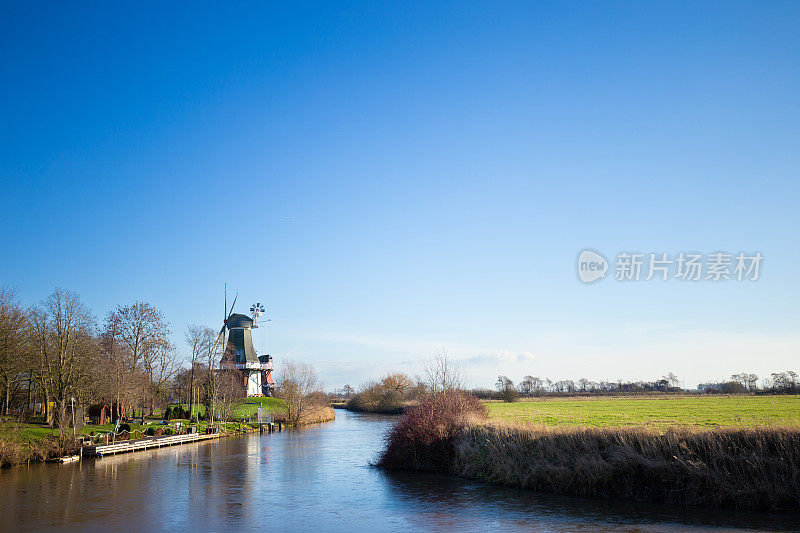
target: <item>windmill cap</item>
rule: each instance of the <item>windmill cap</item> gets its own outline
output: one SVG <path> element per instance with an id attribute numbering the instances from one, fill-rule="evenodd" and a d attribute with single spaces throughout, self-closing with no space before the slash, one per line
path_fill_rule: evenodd
<path id="1" fill-rule="evenodd" d="M 253 320 L 249 317 L 242 314 L 233 313 L 227 318 L 226 325 L 229 329 L 234 328 L 251 328 L 253 325 Z"/>

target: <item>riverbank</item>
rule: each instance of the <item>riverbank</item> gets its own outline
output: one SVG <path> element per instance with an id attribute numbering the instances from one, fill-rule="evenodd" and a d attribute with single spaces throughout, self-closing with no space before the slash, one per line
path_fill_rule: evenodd
<path id="1" fill-rule="evenodd" d="M 628 426 L 624 427 L 548 426 L 544 424 L 510 424 L 490 419 L 491 408 L 459 392 L 428 397 L 398 421 L 389 435 L 378 465 L 389 469 L 412 470 L 446 473 L 490 483 L 563 495 L 620 497 L 635 501 L 722 507 L 751 510 L 779 510 L 800 511 L 800 426 L 757 426 L 754 419 L 747 419 L 748 427 L 705 428 L 701 426 L 671 427 Z"/>
<path id="2" fill-rule="evenodd" d="M 362 405 L 351 402 L 344 403 L 332 404 L 332 408 L 345 409 L 352 412 L 393 415 L 401 415 L 416 404 L 411 402 L 399 405 Z"/>
<path id="3" fill-rule="evenodd" d="M 188 421 L 184 420 L 176 420 L 185 425 L 178 427 L 156 423 L 142 424 L 122 424 L 124 429 L 115 435 L 114 439 L 104 438 L 113 432 L 114 424 L 84 426 L 74 437 L 69 428 L 62 436 L 57 429 L 34 424 L 16 423 L 4 423 L 0 429 L 0 467 L 5 468 L 22 464 L 42 462 L 78 454 L 83 443 L 91 441 L 94 445 L 112 442 L 129 442 L 138 438 L 168 436 L 186 434 Z M 214 423 L 223 436 L 238 435 L 258 430 L 258 426 L 233 422 Z M 210 424 L 205 422 L 194 424 L 197 434 L 205 433 Z"/>
<path id="4" fill-rule="evenodd" d="M 62 435 L 58 428 L 52 428 L 43 423 L 31 423 L 15 421 L 0 423 L 0 467 L 8 467 L 28 463 L 41 462 L 78 453 L 81 443 L 86 439 L 98 444 L 115 429 L 116 423 L 98 425 L 85 425 L 73 435 L 73 429 L 67 428 Z M 204 419 L 205 406 L 199 404 L 194 406 L 193 412 L 199 415 L 200 420 L 193 422 L 186 418 L 172 418 L 162 421 L 160 412 L 156 412 L 151 418 L 145 417 L 144 424 L 131 421 L 124 423 L 113 439 L 117 441 L 147 437 L 176 435 L 186 432 L 188 426 L 195 426 L 197 433 L 204 433 L 211 423 Z M 231 421 L 213 423 L 226 435 L 235 435 L 250 430 L 256 431 L 257 427 L 240 421 L 252 419 L 259 407 L 263 407 L 272 415 L 274 420 L 284 422 L 286 413 L 285 402 L 276 398 L 264 397 L 244 398 L 234 406 Z M 300 421 L 301 425 L 327 422 L 336 418 L 333 409 L 327 407 L 309 413 Z M 189 405 L 183 404 L 183 413 L 188 413 Z M 168 412 L 173 412 L 177 405 L 170 405 Z"/>
<path id="5" fill-rule="evenodd" d="M 564 495 L 616 497 L 637 501 L 721 507 L 752 510 L 783 510 L 800 511 L 800 428 L 723 428 L 708 430 L 677 428 L 662 431 L 644 428 L 576 428 L 512 427 L 490 424 L 466 426 L 453 443 L 455 454 L 450 471 L 456 475 L 491 483 Z"/>

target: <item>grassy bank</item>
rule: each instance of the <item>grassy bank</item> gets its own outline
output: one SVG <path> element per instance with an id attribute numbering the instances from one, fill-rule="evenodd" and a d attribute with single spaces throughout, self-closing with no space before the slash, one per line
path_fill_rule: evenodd
<path id="1" fill-rule="evenodd" d="M 264 407 L 267 411 L 271 413 L 276 421 L 284 421 L 287 413 L 286 402 L 282 399 L 271 397 L 253 397 L 241 401 L 235 408 L 233 414 L 233 419 L 248 418 L 254 416 L 257 411 L 259 406 Z M 329 406 L 320 406 L 319 408 L 310 410 L 301 417 L 299 425 L 304 425 L 331 421 L 335 419 L 335 412 L 333 408 Z"/>
<path id="2" fill-rule="evenodd" d="M 726 428 L 707 430 L 679 429 L 661 430 L 642 428 L 556 428 L 508 427 L 501 425 L 478 425 L 465 428 L 455 443 L 455 457 L 450 470 L 457 475 L 503 485 L 568 495 L 619 497 L 637 501 L 661 502 L 758 510 L 800 510 L 800 428 Z"/>
<path id="3" fill-rule="evenodd" d="M 60 437 L 51 431 L 42 431 L 37 427 L 11 427 L 7 423 L 0 426 L 0 467 L 7 467 L 30 462 L 40 462 L 52 458 L 75 454 L 78 449 L 77 441 L 70 437 Z"/>
<path id="4" fill-rule="evenodd" d="M 788 395 L 776 396 L 665 396 L 660 397 L 562 398 L 521 401 L 513 403 L 487 403 L 490 419 L 514 424 L 533 423 L 551 426 L 587 427 L 627 426 L 664 428 L 673 427 L 711 428 L 722 427 L 749 427 L 769 425 L 800 427 L 800 398 Z"/>
<path id="5" fill-rule="evenodd" d="M 231 416 L 232 420 L 237 421 L 243 418 L 248 420 L 255 416 L 259 407 L 265 408 L 273 417 L 277 421 L 284 421 L 287 413 L 286 402 L 282 399 L 271 397 L 250 397 L 238 401 L 234 407 Z M 301 418 L 300 425 L 330 421 L 335 418 L 335 412 L 331 407 L 318 408 L 307 413 Z M 197 403 L 194 407 L 194 412 L 205 416 L 205 406 Z M 189 410 L 189 404 L 183 404 L 182 406 L 185 411 Z"/>
<path id="6" fill-rule="evenodd" d="M 4 467 L 31 462 L 38 462 L 51 458 L 74 454 L 78 449 L 78 440 L 73 437 L 72 429 L 66 429 L 61 437 L 58 429 L 41 424 L 18 422 L 0 422 L 0 466 Z M 238 433 L 241 427 L 238 423 L 242 418 L 249 419 L 255 414 L 259 406 L 263 406 L 274 416 L 275 420 L 283 420 L 286 413 L 285 402 L 279 398 L 243 398 L 234 408 L 231 422 L 215 422 L 215 426 L 221 428 L 224 432 Z M 131 429 L 117 438 L 141 438 L 148 434 L 159 435 L 163 432 L 177 432 L 176 422 L 186 425 L 195 425 L 201 433 L 210 423 L 205 420 L 192 423 L 186 418 L 176 418 L 163 425 L 159 419 L 148 420 L 144 425 L 132 422 L 126 424 Z M 335 416 L 334 409 L 325 407 L 306 414 L 301 420 L 301 424 L 311 424 L 333 420 Z M 86 437 L 108 433 L 114 430 L 115 424 L 110 423 L 102 425 L 86 425 L 77 432 L 78 436 Z M 205 406 L 196 404 L 194 412 L 204 414 Z M 188 411 L 189 406 L 184 403 L 183 408 Z"/>
<path id="7" fill-rule="evenodd" d="M 509 404 L 480 404 L 457 392 L 426 399 L 400 419 L 387 437 L 386 447 L 378 464 L 386 468 L 449 473 L 486 482 L 567 495 L 623 497 L 632 500 L 762 510 L 800 510 L 800 424 L 796 423 L 798 400 L 790 397 L 761 397 L 585 400 L 565 399 Z"/>
<path id="8" fill-rule="evenodd" d="M 286 415 L 286 404 L 284 400 L 272 397 L 252 397 L 244 399 L 237 404 L 234 409 L 232 415 L 234 419 L 249 418 L 255 415 L 259 407 L 263 407 L 275 417 L 279 418 Z"/>

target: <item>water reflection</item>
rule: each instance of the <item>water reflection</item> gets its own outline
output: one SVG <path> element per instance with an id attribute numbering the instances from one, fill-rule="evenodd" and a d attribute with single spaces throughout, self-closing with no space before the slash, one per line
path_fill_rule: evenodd
<path id="1" fill-rule="evenodd" d="M 339 412 L 335 423 L 269 435 L 232 438 L 61 465 L 37 465 L 0 471 L 0 530 L 36 531 L 45 530 L 117 531 L 168 530 L 244 531 L 263 529 L 283 531 L 440 530 L 526 530 L 549 531 L 596 530 L 683 530 L 695 528 L 731 528 L 796 529 L 800 519 L 798 515 L 763 515 L 552 496 L 491 486 L 447 477 L 402 473 L 387 474 L 369 467 L 367 462 L 375 457 L 391 418 Z"/>

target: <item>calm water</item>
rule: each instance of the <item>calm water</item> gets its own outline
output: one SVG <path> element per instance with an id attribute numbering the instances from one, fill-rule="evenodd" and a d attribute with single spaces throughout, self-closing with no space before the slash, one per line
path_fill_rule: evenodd
<path id="1" fill-rule="evenodd" d="M 711 528 L 783 530 L 800 529 L 799 515 L 765 515 L 558 497 L 490 486 L 446 477 L 414 474 L 390 475 L 367 466 L 380 447 L 380 440 L 391 418 L 338 411 L 336 422 L 297 431 L 232 438 L 61 465 L 43 464 L 0 471 L 0 529 L 7 531 L 145 531 L 154 530 L 237 531 L 262 530 L 339 531 L 478 530 L 593 531 L 680 531 Z"/>

